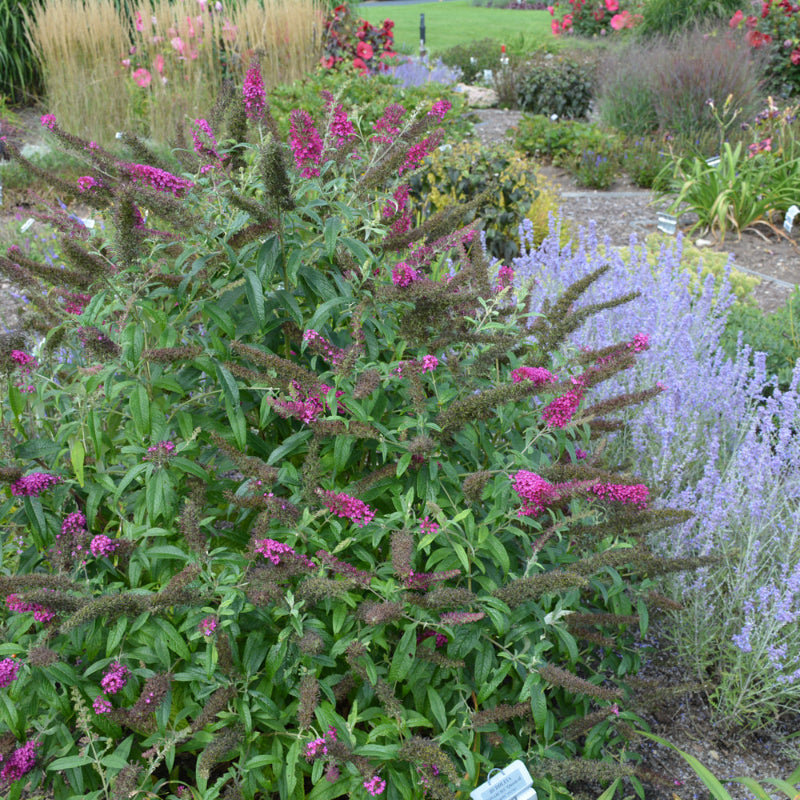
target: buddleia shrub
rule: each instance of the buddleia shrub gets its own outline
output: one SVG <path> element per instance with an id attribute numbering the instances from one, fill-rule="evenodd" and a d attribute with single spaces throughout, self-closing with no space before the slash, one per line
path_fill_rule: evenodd
<path id="1" fill-rule="evenodd" d="M 50 180 L 106 221 L 90 229 L 59 208 L 41 212 L 60 233 L 61 265 L 47 265 L 11 248 L 0 267 L 30 297 L 25 330 L 0 337 L 4 387 L 0 452 L 4 637 L 0 649 L 0 780 L 6 797 L 19 798 L 22 786 L 62 798 L 178 797 L 213 798 L 453 797 L 480 784 L 491 769 L 519 757 L 528 761 L 540 792 L 567 797 L 560 774 L 581 778 L 587 758 L 619 760 L 633 720 L 622 680 L 638 666 L 637 633 L 647 630 L 650 576 L 690 563 L 654 560 L 643 543 L 644 532 L 673 523 L 675 514 L 653 510 L 651 492 L 631 474 L 603 467 L 599 444 L 620 410 L 660 392 L 648 385 L 598 405 L 585 405 L 585 392 L 631 366 L 648 343 L 645 335 L 563 358 L 558 345 L 593 310 L 618 307 L 625 296 L 583 309 L 575 303 L 604 268 L 601 262 L 540 315 L 529 315 L 537 287 L 514 285 L 511 270 L 491 271 L 473 227 L 458 227 L 461 209 L 446 209 L 413 225 L 407 179 L 440 140 L 446 101 L 409 113 L 390 105 L 365 137 L 358 137 L 345 109 L 331 100 L 325 121 L 293 112 L 288 148 L 279 138 L 254 66 L 241 95 L 227 96 L 179 148 L 185 172 L 168 172 L 136 138 L 124 137 L 132 153 L 125 160 L 63 131 L 51 115 L 42 119 L 58 142 L 87 160 L 78 182 Z M 635 764 L 607 767 L 638 781 Z"/>

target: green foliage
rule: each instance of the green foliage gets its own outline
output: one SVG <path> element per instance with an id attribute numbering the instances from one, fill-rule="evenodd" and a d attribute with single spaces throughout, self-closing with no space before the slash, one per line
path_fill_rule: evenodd
<path id="1" fill-rule="evenodd" d="M 760 13 L 754 17 L 752 26 L 743 21 L 750 16 L 743 13 L 739 4 L 734 5 L 730 12 L 736 11 L 735 16 L 731 18 L 730 24 L 746 28 L 745 38 L 748 44 L 756 51 L 766 52 L 768 61 L 766 70 L 769 90 L 786 98 L 796 96 L 800 88 L 800 8 L 794 4 L 777 2 L 773 0 L 765 0 L 761 6 Z"/>
<path id="2" fill-rule="evenodd" d="M 600 190 L 608 189 L 616 180 L 620 172 L 620 164 L 619 153 L 615 150 L 600 152 L 590 149 L 585 149 L 581 154 L 578 160 L 572 165 L 571 170 L 579 185 Z"/>
<path id="3" fill-rule="evenodd" d="M 27 29 L 24 12 L 31 13 L 41 0 L 0 0 L 0 96 L 6 95 L 14 102 L 25 102 L 40 94 L 42 87 L 42 78 L 40 68 L 31 51 L 27 36 Z"/>
<path id="4" fill-rule="evenodd" d="M 627 140 L 622 153 L 622 168 L 636 186 L 647 189 L 659 189 L 659 181 L 669 160 L 666 151 L 666 145 L 651 138 L 644 137 Z"/>
<path id="5" fill-rule="evenodd" d="M 488 38 L 458 45 L 443 51 L 438 51 L 433 55 L 440 58 L 447 65 L 461 70 L 461 81 L 467 84 L 473 84 L 482 78 L 484 70 L 497 70 L 500 63 L 502 42 Z"/>
<path id="6" fill-rule="evenodd" d="M 578 119 L 586 117 L 592 100 L 592 83 L 591 74 L 587 67 L 563 56 L 545 56 L 532 59 L 520 73 L 517 80 L 517 95 L 519 109 L 531 114 L 555 115 L 564 119 Z"/>
<path id="7" fill-rule="evenodd" d="M 647 0 L 642 11 L 643 19 L 636 33 L 648 38 L 658 36 L 667 37 L 700 23 L 708 21 L 727 21 L 731 14 L 743 5 L 740 0 Z"/>
<path id="8" fill-rule="evenodd" d="M 508 146 L 495 146 L 490 150 L 482 148 L 477 142 L 466 142 L 445 147 L 431 155 L 424 170 L 411 180 L 412 195 L 423 218 L 445 209 L 465 207 L 460 223 L 467 224 L 477 218 L 485 234 L 487 250 L 490 255 L 507 263 L 519 253 L 519 225 L 538 198 L 536 171 L 532 164 Z M 466 205 L 480 199 L 479 204 L 470 209 Z"/>
<path id="9" fill-rule="evenodd" d="M 800 355 L 800 293 L 796 289 L 784 306 L 771 313 L 766 313 L 754 306 L 736 304 L 730 311 L 722 343 L 729 355 L 734 357 L 738 349 L 739 340 L 752 349 L 766 354 L 766 368 L 768 374 L 777 376 L 781 388 L 788 388 L 794 368 Z"/>
<path id="10" fill-rule="evenodd" d="M 182 150 L 184 176 L 123 165 L 107 152 L 52 127 L 60 142 L 87 158 L 80 195 L 107 223 L 89 231 L 54 209 L 66 269 L 51 269 L 13 249 L 0 267 L 26 286 L 28 329 L 47 340 L 31 362 L 22 334 L 1 339 L 0 479 L 14 489 L 3 489 L 0 583 L 10 598 L 0 655 L 22 666 L 0 702 L 4 749 L 26 740 L 38 744 L 30 787 L 55 799 L 128 797 L 138 792 L 171 800 L 182 785 L 196 798 L 336 798 L 387 782 L 387 797 L 410 800 L 427 788 L 445 799 L 470 791 L 493 766 L 521 756 L 530 763 L 540 792 L 566 797 L 549 764 L 621 757 L 628 722 L 620 681 L 639 665 L 635 637 L 647 628 L 646 594 L 653 571 L 686 566 L 657 562 L 645 551 L 644 534 L 660 515 L 589 490 L 599 483 L 630 487 L 632 476 L 608 474 L 594 458 L 578 460 L 577 445 L 591 449 L 604 414 L 654 396 L 658 389 L 632 393 L 550 425 L 543 414 L 577 386 L 600 383 L 633 362 L 630 342 L 571 358 L 557 352 L 562 339 L 587 316 L 579 297 L 601 272 L 570 287 L 546 315 L 529 319 L 526 287 L 501 291 L 471 230 L 453 231 L 459 215 L 435 215 L 409 231 L 395 225 L 407 211 L 397 173 L 416 142 L 436 142 L 435 117 L 424 109 L 385 144 L 368 137 L 330 145 L 317 165 L 313 135 L 294 154 L 311 178 L 299 177 L 267 114 L 249 129 L 256 143 L 232 138 Z M 548 368 L 560 382 L 536 382 L 512 371 L 520 366 Z M 108 684 L 116 663 L 126 669 L 125 686 Z M 238 98 L 230 100 L 234 120 L 244 113 Z M 157 161 L 139 142 L 136 158 Z M 613 309 L 625 297 L 592 306 Z"/>
<path id="11" fill-rule="evenodd" d="M 299 81 L 278 86 L 269 92 L 269 99 L 282 134 L 287 135 L 289 128 L 289 115 L 292 109 L 304 109 L 317 118 L 325 114 L 325 101 L 321 91 L 331 92 L 338 100 L 352 110 L 352 115 L 358 119 L 363 131 L 367 133 L 389 103 L 399 103 L 409 109 L 438 100 L 442 95 L 442 87 L 436 84 L 424 83 L 418 86 L 406 87 L 399 86 L 397 81 L 387 75 L 373 75 L 366 78 L 352 72 L 317 70 Z M 472 129 L 472 125 L 466 118 L 468 110 L 464 96 L 456 92 L 447 94 L 453 106 L 453 119 L 450 129 L 455 137 L 464 136 Z"/>
<path id="12" fill-rule="evenodd" d="M 568 165 L 578 160 L 584 150 L 596 150 L 619 149 L 624 140 L 618 133 L 601 128 L 595 124 L 573 120 L 553 120 L 543 115 L 526 116 L 521 119 L 516 131 L 514 142 L 516 148 L 529 155 L 551 161 L 555 164 Z"/>
<path id="13" fill-rule="evenodd" d="M 530 10 L 522 11 L 475 7 L 470 0 L 449 0 L 445 3 L 435 1 L 427 3 L 397 4 L 388 7 L 382 3 L 359 7 L 359 14 L 374 24 L 381 24 L 388 15 L 395 22 L 394 36 L 397 49 L 402 52 L 419 53 L 420 41 L 420 14 L 424 14 L 426 27 L 426 49 L 434 55 L 464 43 L 489 38 L 508 45 L 524 30 L 527 39 L 540 43 L 550 37 L 550 14 L 545 10 Z"/>

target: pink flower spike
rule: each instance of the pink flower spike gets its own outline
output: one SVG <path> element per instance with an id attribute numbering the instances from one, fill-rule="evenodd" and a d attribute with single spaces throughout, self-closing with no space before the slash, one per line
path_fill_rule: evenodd
<path id="1" fill-rule="evenodd" d="M 126 684 L 129 671 L 125 666 L 118 662 L 113 662 L 104 673 L 103 677 L 100 682 L 103 689 L 107 694 L 114 694 L 121 690 Z"/>
<path id="2" fill-rule="evenodd" d="M 537 516 L 551 502 L 558 497 L 558 491 L 554 485 L 532 472 L 525 470 L 519 470 L 514 476 L 513 488 L 523 501 L 522 507 L 518 512 L 518 516 Z"/>
<path id="3" fill-rule="evenodd" d="M 51 130 L 55 127 L 56 123 L 56 117 L 52 114 L 46 114 L 41 117 L 41 125 Z"/>
<path id="4" fill-rule="evenodd" d="M 102 534 L 94 536 L 90 544 L 90 552 L 97 558 L 110 556 L 118 548 L 118 542 L 113 541 L 110 537 Z"/>
<path id="5" fill-rule="evenodd" d="M 361 527 L 371 522 L 375 515 L 375 511 L 362 501 L 345 493 L 336 493 L 332 491 L 317 490 L 323 503 L 334 516 L 348 519 Z"/>
<path id="6" fill-rule="evenodd" d="M 248 70 L 243 87 L 243 96 L 245 104 L 246 113 L 248 118 L 261 119 L 266 107 L 266 94 L 260 70 L 260 64 L 256 63 Z"/>
<path id="7" fill-rule="evenodd" d="M 143 68 L 139 68 L 132 73 L 132 77 L 134 81 L 139 87 L 144 88 L 148 87 L 153 79 L 150 72 Z"/>
<path id="8" fill-rule="evenodd" d="M 363 782 L 363 785 L 367 792 L 369 794 L 374 797 L 383 793 L 386 788 L 386 784 L 385 780 L 376 775 L 370 779 Z"/>
<path id="9" fill-rule="evenodd" d="M 12 658 L 6 658 L 0 661 L 0 688 L 6 688 L 17 679 L 20 666 L 16 659 Z"/>
<path id="10" fill-rule="evenodd" d="M 297 166 L 300 170 L 303 178 L 315 177 L 320 174 L 319 167 L 322 161 L 323 141 L 308 112 L 296 109 L 290 113 L 291 126 L 290 131 L 290 144 Z"/>
<path id="11" fill-rule="evenodd" d="M 428 112 L 429 116 L 433 116 L 442 121 L 452 106 L 451 102 L 445 99 L 440 99 L 434 103 L 430 111 Z"/>
<path id="12" fill-rule="evenodd" d="M 396 264 L 392 271 L 392 281 L 396 287 L 407 287 L 412 283 L 417 281 L 422 277 L 420 272 L 414 269 L 405 262 L 401 261 Z"/>

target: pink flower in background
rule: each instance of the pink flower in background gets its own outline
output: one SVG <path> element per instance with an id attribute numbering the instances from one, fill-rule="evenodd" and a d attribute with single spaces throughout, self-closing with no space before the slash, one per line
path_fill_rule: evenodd
<path id="1" fill-rule="evenodd" d="M 614 15 L 611 20 L 610 24 L 613 29 L 618 31 L 626 28 L 633 27 L 634 22 L 628 10 L 626 10 L 621 13 Z"/>
<path id="2" fill-rule="evenodd" d="M 46 127 L 51 130 L 56 124 L 56 117 L 51 114 L 46 114 L 42 116 L 40 121 L 42 126 Z"/>
<path id="3" fill-rule="evenodd" d="M 135 21 L 135 26 L 136 30 L 140 32 L 144 30 L 144 24 L 142 15 L 141 11 L 137 11 Z"/>
<path id="4" fill-rule="evenodd" d="M 428 113 L 429 116 L 433 116 L 442 121 L 452 106 L 449 100 L 440 99 L 434 103 L 431 109 Z"/>
<path id="5" fill-rule="evenodd" d="M 737 28 L 745 16 L 741 10 L 737 10 L 732 17 L 729 23 L 730 28 Z"/>
<path id="6" fill-rule="evenodd" d="M 163 75 L 165 63 L 163 55 L 157 54 L 154 59 L 153 64 L 155 70 L 161 75 Z"/>
<path id="7" fill-rule="evenodd" d="M 229 43 L 235 41 L 238 31 L 237 26 L 232 24 L 229 20 L 225 20 L 222 25 L 222 36 L 223 40 Z"/>
<path id="8" fill-rule="evenodd" d="M 87 191 L 93 187 L 97 185 L 97 181 L 93 177 L 89 176 L 82 176 L 77 179 L 77 183 L 79 191 L 83 192 Z"/>
<path id="9" fill-rule="evenodd" d="M 147 70 L 143 68 L 139 68 L 132 73 L 132 77 L 135 83 L 140 87 L 145 88 L 150 85 L 152 78 L 151 73 Z"/>
<path id="10" fill-rule="evenodd" d="M 562 30 L 566 31 L 572 28 L 573 22 L 573 14 L 567 14 L 563 17 L 562 26 Z"/>
<path id="11" fill-rule="evenodd" d="M 612 13 L 618 11 L 619 7 L 618 0 L 605 0 L 605 4 L 608 11 Z"/>
<path id="12" fill-rule="evenodd" d="M 185 48 L 185 44 L 180 36 L 174 36 L 170 41 L 170 43 L 180 56 L 184 55 Z"/>
<path id="13" fill-rule="evenodd" d="M 122 66 L 126 67 L 126 68 L 130 67 L 131 63 L 130 58 L 126 58 L 121 61 Z"/>
<path id="14" fill-rule="evenodd" d="M 561 34 L 561 28 L 560 24 L 558 20 L 554 19 L 551 23 L 551 29 L 553 34 L 557 36 Z"/>
<path id="15" fill-rule="evenodd" d="M 362 75 L 368 75 L 368 70 L 367 65 L 363 59 L 356 57 L 358 58 L 353 59 L 353 65 L 358 72 Z"/>
<path id="16" fill-rule="evenodd" d="M 366 42 L 360 41 L 357 46 L 356 51 L 358 57 L 365 60 L 370 60 L 373 56 L 373 50 L 372 45 Z"/>

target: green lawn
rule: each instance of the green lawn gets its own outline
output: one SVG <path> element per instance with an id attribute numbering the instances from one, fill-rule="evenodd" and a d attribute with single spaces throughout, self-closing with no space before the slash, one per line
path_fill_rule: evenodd
<path id="1" fill-rule="evenodd" d="M 432 53 L 460 44 L 489 37 L 504 42 L 518 41 L 522 34 L 531 43 L 554 39 L 550 29 L 551 17 L 547 10 L 531 11 L 496 9 L 473 6 L 469 0 L 453 0 L 446 2 L 437 2 L 399 6 L 374 6 L 358 8 L 356 13 L 373 24 L 382 22 L 387 18 L 394 20 L 395 43 L 400 52 L 417 53 L 419 48 L 420 14 L 425 14 L 427 50 Z"/>

